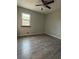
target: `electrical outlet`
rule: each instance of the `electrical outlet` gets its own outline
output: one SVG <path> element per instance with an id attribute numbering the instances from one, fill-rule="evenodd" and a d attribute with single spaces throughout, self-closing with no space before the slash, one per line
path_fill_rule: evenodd
<path id="1" fill-rule="evenodd" d="M 26 33 L 29 34 L 29 32 Z"/>

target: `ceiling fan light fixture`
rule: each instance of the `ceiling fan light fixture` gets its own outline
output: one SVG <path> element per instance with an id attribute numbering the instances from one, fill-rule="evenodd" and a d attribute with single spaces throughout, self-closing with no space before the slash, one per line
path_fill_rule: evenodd
<path id="1" fill-rule="evenodd" d="M 42 6 L 41 9 L 42 10 L 43 10 Z"/>

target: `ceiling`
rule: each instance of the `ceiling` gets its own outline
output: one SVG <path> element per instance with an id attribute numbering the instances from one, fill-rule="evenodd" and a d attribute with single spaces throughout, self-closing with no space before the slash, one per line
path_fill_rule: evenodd
<path id="1" fill-rule="evenodd" d="M 54 0 L 54 3 L 48 5 L 53 8 L 49 9 L 43 6 L 39 6 L 35 6 L 35 5 L 42 4 L 41 0 L 17 0 L 17 5 L 21 7 L 29 9 L 35 11 L 40 12 L 46 14 L 51 13 L 53 11 L 62 9 L 61 8 L 61 1 L 59 0 Z M 44 9 L 42 10 L 41 11 L 41 7 Z"/>

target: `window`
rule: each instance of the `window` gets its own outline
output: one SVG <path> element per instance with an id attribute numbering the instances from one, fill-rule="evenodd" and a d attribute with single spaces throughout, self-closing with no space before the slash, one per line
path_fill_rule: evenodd
<path id="1" fill-rule="evenodd" d="M 30 14 L 22 13 L 22 26 L 30 26 Z"/>

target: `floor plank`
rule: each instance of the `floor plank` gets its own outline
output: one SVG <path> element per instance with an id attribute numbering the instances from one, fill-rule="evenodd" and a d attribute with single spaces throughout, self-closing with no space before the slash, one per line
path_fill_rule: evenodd
<path id="1" fill-rule="evenodd" d="M 18 38 L 17 43 L 17 59 L 61 59 L 61 40 L 60 40 L 56 38 L 45 35 L 37 35 L 39 36 L 34 36 L 24 37 L 20 38 L 22 37 Z"/>

